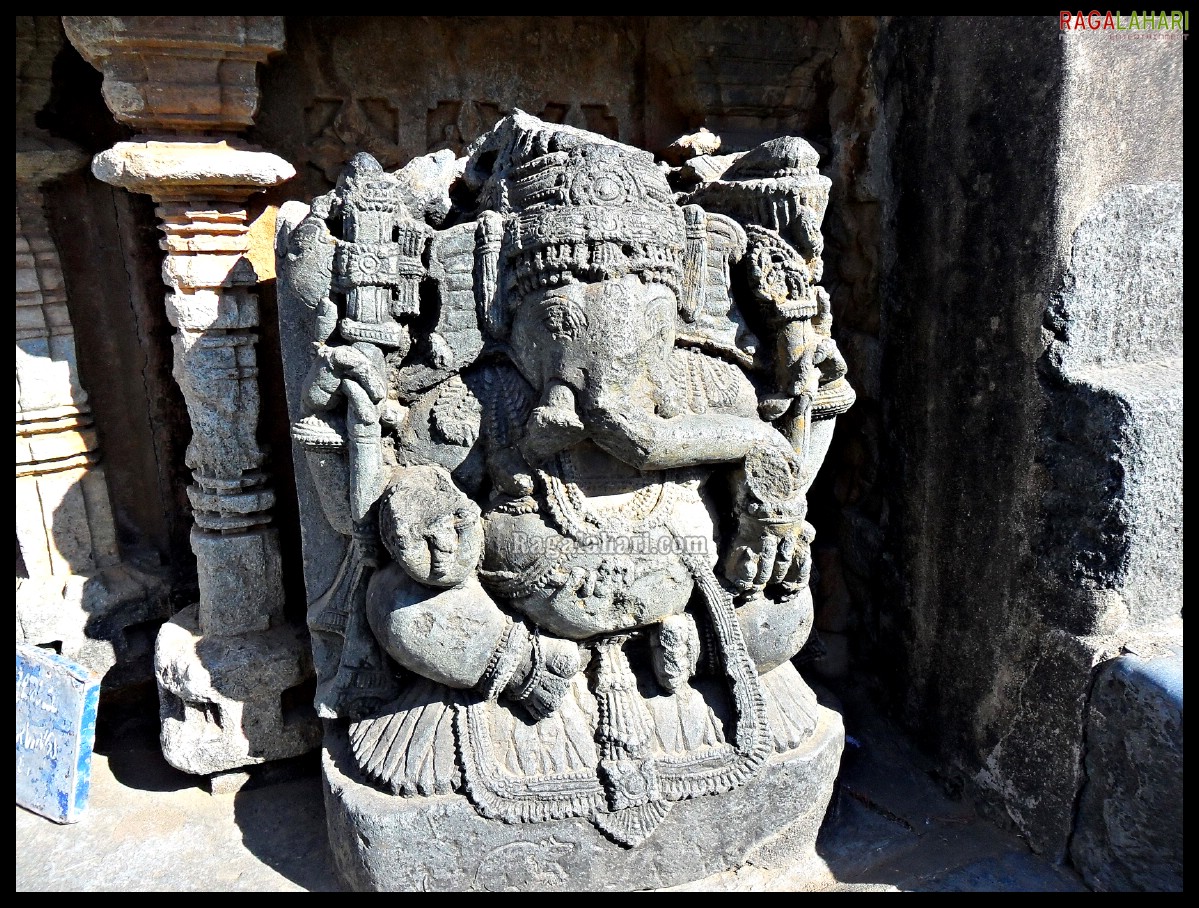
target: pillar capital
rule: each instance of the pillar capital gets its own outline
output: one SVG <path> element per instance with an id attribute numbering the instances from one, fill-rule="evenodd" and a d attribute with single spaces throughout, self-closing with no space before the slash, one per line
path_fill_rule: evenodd
<path id="1" fill-rule="evenodd" d="M 254 193 L 286 181 L 295 175 L 295 167 L 276 155 L 241 144 L 231 144 L 224 140 L 211 139 L 200 141 L 148 141 L 122 142 L 94 157 L 92 165 L 92 173 L 103 182 L 152 196 L 157 203 L 197 199 L 221 199 L 242 202 Z"/>
<path id="2" fill-rule="evenodd" d="M 256 67 L 284 48 L 283 16 L 65 16 L 62 21 L 69 40 L 87 61 L 104 74 L 103 97 L 116 120 L 147 132 L 239 131 L 251 126 L 260 100 Z"/>

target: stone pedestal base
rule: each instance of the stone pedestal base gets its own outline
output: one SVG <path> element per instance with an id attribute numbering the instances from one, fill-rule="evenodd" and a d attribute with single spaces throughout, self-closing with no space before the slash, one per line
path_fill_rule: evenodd
<path id="1" fill-rule="evenodd" d="M 312 707 L 312 670 L 308 639 L 297 627 L 286 625 L 260 633 L 226 637 L 202 636 L 197 622 L 198 605 L 185 608 L 162 627 L 156 644 L 155 668 L 160 694 L 162 751 L 169 764 L 183 771 L 203 775 L 296 756 L 314 749 L 320 744 L 320 727 Z"/>
<path id="2" fill-rule="evenodd" d="M 346 884 L 357 891 L 445 890 L 458 891 L 636 890 L 669 887 L 740 866 L 757 853 L 785 848 L 790 857 L 811 854 L 834 785 L 844 741 L 843 723 L 839 714 L 820 706 L 818 726 L 802 747 L 771 756 L 754 780 L 730 793 L 677 802 L 645 843 L 631 849 L 612 843 L 585 819 L 514 825 L 483 819 L 463 796 L 404 798 L 387 795 L 362 782 L 343 728 L 327 724 L 323 762 L 326 811 L 335 866 Z"/>

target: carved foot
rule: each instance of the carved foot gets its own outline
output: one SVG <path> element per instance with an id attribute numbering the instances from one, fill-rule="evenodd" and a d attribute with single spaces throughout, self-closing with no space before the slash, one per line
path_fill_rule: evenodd
<path id="1" fill-rule="evenodd" d="M 666 691 L 673 692 L 684 686 L 697 671 L 701 657 L 701 636 L 693 616 L 689 612 L 664 618 L 651 635 L 651 655 L 653 668 L 658 681 Z"/>

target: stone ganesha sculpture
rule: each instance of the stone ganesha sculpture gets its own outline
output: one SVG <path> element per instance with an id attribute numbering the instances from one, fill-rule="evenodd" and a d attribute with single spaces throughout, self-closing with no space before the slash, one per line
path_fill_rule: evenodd
<path id="1" fill-rule="evenodd" d="M 584 817 L 622 846 L 644 842 L 677 800 L 718 794 L 744 784 L 770 755 L 798 746 L 814 727 L 815 698 L 789 662 L 811 632 L 806 492 L 827 448 L 835 417 L 854 401 L 830 330 L 829 299 L 819 286 L 823 249 L 819 228 L 829 190 L 810 145 L 797 138 L 779 139 L 729 159 L 721 179 L 699 184 L 631 146 L 516 112 L 475 142 L 464 159 L 439 151 L 388 175 L 367 154 L 356 155 L 333 190 L 282 228 L 280 272 L 282 317 L 302 319 L 312 344 L 293 437 L 314 480 L 324 518 L 345 546 L 334 578 L 310 602 L 319 712 L 345 726 L 361 774 L 382 790 L 414 798 L 459 792 L 484 816 L 515 823 Z"/>

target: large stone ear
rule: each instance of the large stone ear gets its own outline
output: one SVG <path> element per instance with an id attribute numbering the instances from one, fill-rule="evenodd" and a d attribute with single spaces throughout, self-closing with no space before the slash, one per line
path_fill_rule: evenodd
<path id="1" fill-rule="evenodd" d="M 694 322 L 699 313 L 710 310 L 728 311 L 732 304 L 729 292 L 729 264 L 741 260 L 745 253 L 747 241 L 744 229 L 728 216 L 706 212 L 700 205 L 690 204 L 683 207 L 686 236 L 683 266 L 683 277 L 679 295 L 679 313 L 684 322 Z"/>

